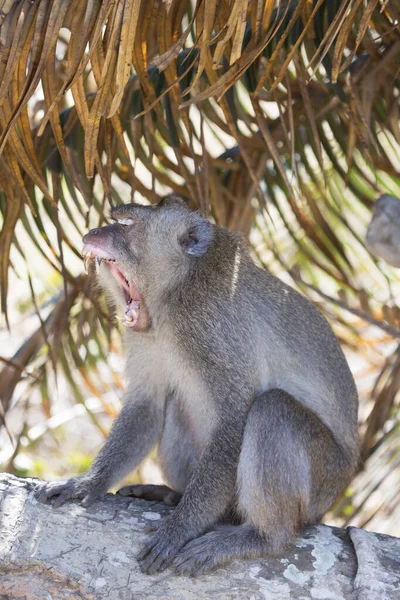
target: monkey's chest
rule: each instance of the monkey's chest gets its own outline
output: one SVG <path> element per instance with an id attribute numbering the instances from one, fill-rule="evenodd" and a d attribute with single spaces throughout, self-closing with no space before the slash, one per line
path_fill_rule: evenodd
<path id="1" fill-rule="evenodd" d="M 130 351 L 141 379 L 146 373 L 146 385 L 151 393 L 164 398 L 164 393 L 169 394 L 165 401 L 164 425 L 159 444 L 159 461 L 165 478 L 171 487 L 179 491 L 184 491 L 197 461 L 210 439 L 217 421 L 216 408 L 204 382 L 179 350 L 173 339 L 161 336 L 154 340 L 148 339 L 138 347 L 131 346 Z"/>
<path id="2" fill-rule="evenodd" d="M 198 390 L 193 389 L 191 398 L 182 395 L 182 391 L 177 391 L 170 395 L 167 401 L 163 431 L 159 445 L 159 462 L 165 478 L 171 487 L 179 491 L 183 492 L 189 481 L 196 463 L 211 437 L 216 421 L 214 411 L 209 407 L 207 399 L 200 395 Z"/>

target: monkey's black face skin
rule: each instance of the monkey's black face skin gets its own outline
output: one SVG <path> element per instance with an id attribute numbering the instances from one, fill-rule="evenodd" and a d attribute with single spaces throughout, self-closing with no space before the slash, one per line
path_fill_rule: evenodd
<path id="1" fill-rule="evenodd" d="M 111 273 L 118 285 L 126 303 L 126 307 L 124 315 L 121 319 L 122 324 L 137 331 L 143 330 L 148 327 L 148 316 L 141 299 L 141 295 L 138 287 L 123 267 L 121 263 L 115 256 L 113 249 L 113 238 L 120 233 L 118 230 L 119 225 L 115 224 L 98 229 L 91 230 L 83 239 L 84 243 L 82 254 L 84 258 L 85 270 L 88 271 L 88 263 L 94 262 L 96 273 L 98 273 L 102 264 Z"/>
<path id="2" fill-rule="evenodd" d="M 190 211 L 182 201 L 172 196 L 163 199 L 158 205 L 146 206 L 133 203 L 112 208 L 111 218 L 116 223 L 92 230 L 83 238 L 84 246 L 82 253 L 86 271 L 89 263 L 93 264 L 102 284 L 112 292 L 118 304 L 124 306 L 121 322 L 132 331 L 146 331 L 150 326 L 149 310 L 154 315 L 163 303 L 161 299 L 167 292 L 171 286 L 177 285 L 187 277 L 188 270 L 205 254 L 212 239 L 212 224 L 198 214 Z M 113 277 L 106 277 L 108 273 Z"/>

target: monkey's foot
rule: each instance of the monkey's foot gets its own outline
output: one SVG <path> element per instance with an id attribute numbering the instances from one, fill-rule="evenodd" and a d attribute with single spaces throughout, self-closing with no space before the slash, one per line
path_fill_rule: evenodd
<path id="1" fill-rule="evenodd" d="M 179 502 L 182 496 L 180 493 L 173 490 L 165 485 L 136 484 L 125 486 L 118 490 L 117 494 L 126 497 L 130 496 L 150 501 L 162 502 L 169 506 L 176 506 Z"/>
<path id="2" fill-rule="evenodd" d="M 172 566 L 177 574 L 189 576 L 198 576 L 209 572 L 227 563 L 236 558 L 249 558 L 253 556 L 261 555 L 265 554 L 267 547 L 267 543 L 248 525 L 240 526 L 221 526 L 214 530 L 191 541 L 185 545 L 173 561 Z"/>
<path id="3" fill-rule="evenodd" d="M 103 494 L 105 490 L 97 487 L 88 481 L 80 477 L 76 477 L 65 481 L 47 482 L 42 482 L 36 485 L 34 493 L 36 499 L 40 502 L 45 503 L 51 500 L 54 507 L 58 507 L 66 501 L 73 499 L 81 500 L 81 504 L 86 507 L 90 506 L 99 496 Z"/>
<path id="4" fill-rule="evenodd" d="M 174 514 L 166 518 L 161 522 L 156 531 L 152 536 L 150 541 L 139 554 L 137 558 L 142 572 L 150 574 L 163 571 L 171 565 L 173 560 L 184 545 L 192 536 L 189 536 L 187 531 L 175 524 L 175 520 L 173 518 Z"/>

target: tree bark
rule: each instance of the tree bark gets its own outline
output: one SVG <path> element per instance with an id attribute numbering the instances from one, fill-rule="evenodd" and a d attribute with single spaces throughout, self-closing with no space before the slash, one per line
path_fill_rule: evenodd
<path id="1" fill-rule="evenodd" d="M 237 561 L 208 575 L 194 579 L 177 576 L 169 570 L 159 575 L 149 576 L 141 573 L 135 557 L 147 537 L 143 530 L 145 524 L 160 518 L 172 510 L 159 504 L 107 494 L 87 510 L 74 502 L 57 509 L 37 502 L 32 494 L 34 480 L 17 478 L 8 474 L 0 474 L 0 598 L 32 600 L 73 600 L 77 599 L 94 600 L 240 600 L 304 600 L 308 599 L 331 600 L 395 600 L 400 598 L 400 539 L 352 528 L 343 530 L 322 525 L 306 529 L 294 547 L 283 556 L 265 559 Z"/>

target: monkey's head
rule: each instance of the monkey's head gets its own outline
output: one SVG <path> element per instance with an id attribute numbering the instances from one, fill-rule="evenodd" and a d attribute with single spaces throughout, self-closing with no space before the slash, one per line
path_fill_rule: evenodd
<path id="1" fill-rule="evenodd" d="M 83 237 L 84 247 L 82 252 L 86 269 L 89 262 L 94 264 L 101 285 L 112 292 L 118 309 L 123 311 L 122 323 L 136 331 L 146 331 L 150 324 L 149 309 L 174 286 L 187 276 L 194 264 L 205 255 L 212 239 L 214 226 L 206 219 L 188 209 L 184 201 L 176 195 L 166 196 L 158 205 L 146 206 L 134 203 L 123 205 L 113 208 L 110 216 L 115 223 L 91 231 Z"/>

